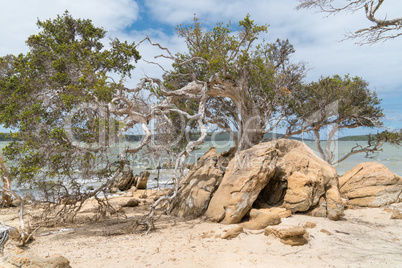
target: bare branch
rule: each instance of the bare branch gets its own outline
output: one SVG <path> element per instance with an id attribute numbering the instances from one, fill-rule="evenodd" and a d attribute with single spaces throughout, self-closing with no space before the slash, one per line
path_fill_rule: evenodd
<path id="1" fill-rule="evenodd" d="M 366 17 L 370 21 L 376 25 L 366 28 L 360 29 L 354 32 L 348 32 L 345 39 L 361 39 L 356 43 L 361 45 L 366 44 L 372 44 L 381 41 L 385 41 L 399 37 L 402 35 L 400 31 L 402 23 L 402 17 L 399 17 L 391 19 L 381 19 L 375 16 L 376 14 L 386 0 L 361 0 L 351 1 L 335 8 L 332 4 L 333 0 L 299 0 L 301 3 L 295 9 L 314 8 L 319 8 L 321 12 L 332 14 L 336 14 L 340 12 L 355 12 L 364 8 Z"/>

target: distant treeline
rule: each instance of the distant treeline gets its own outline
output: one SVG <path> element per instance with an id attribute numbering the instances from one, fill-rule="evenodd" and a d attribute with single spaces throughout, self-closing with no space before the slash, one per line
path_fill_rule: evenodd
<path id="1" fill-rule="evenodd" d="M 338 141 L 368 141 L 369 139 L 369 135 L 356 135 L 354 136 L 346 136 L 338 139 Z"/>

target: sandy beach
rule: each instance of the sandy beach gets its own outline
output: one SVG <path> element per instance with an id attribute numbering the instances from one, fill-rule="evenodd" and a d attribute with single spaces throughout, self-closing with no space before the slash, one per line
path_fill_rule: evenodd
<path id="1" fill-rule="evenodd" d="M 163 216 L 155 225 L 156 229 L 147 235 L 139 228 L 134 231 L 130 228 L 132 222 L 111 217 L 97 222 L 92 222 L 93 212 L 89 203 L 86 208 L 78 215 L 76 223 L 40 229 L 35 235 L 35 240 L 23 249 L 42 257 L 59 254 L 69 259 L 71 267 L 400 267 L 402 260 L 402 220 L 390 219 L 392 206 L 387 209 L 371 208 L 355 208 L 345 210 L 343 217 L 338 221 L 298 214 L 282 219 L 280 226 L 303 226 L 308 222 L 315 223 L 316 227 L 307 229 L 309 236 L 308 244 L 301 246 L 291 246 L 283 244 L 273 235 L 265 236 L 263 230 L 246 230 L 237 237 L 229 240 L 220 237 L 225 231 L 237 225 L 225 225 L 208 222 L 202 218 L 186 221 L 170 216 Z M 124 209 L 128 216 L 140 215 L 149 209 L 153 194 L 148 190 L 148 198 L 137 207 Z M 0 209 L 1 219 L 8 225 L 18 226 L 18 221 L 15 217 L 18 208 Z M 112 198 L 111 202 L 117 206 L 123 204 L 132 197 L 122 196 Z M 11 240 L 5 247 L 5 256 L 18 244 Z M 142 191 L 137 191 L 135 196 L 140 195 Z"/>

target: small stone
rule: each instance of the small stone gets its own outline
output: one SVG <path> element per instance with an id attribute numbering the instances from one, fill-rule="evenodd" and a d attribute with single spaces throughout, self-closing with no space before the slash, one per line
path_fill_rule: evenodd
<path id="1" fill-rule="evenodd" d="M 118 188 L 116 187 L 112 187 L 110 188 L 109 189 L 109 193 L 113 193 L 112 194 L 117 192 L 118 190 Z"/>
<path id="2" fill-rule="evenodd" d="M 134 198 L 130 199 L 127 203 L 122 206 L 123 207 L 135 207 L 139 205 L 140 203 L 140 201 Z"/>
<path id="3" fill-rule="evenodd" d="M 276 229 L 271 227 L 267 227 L 264 232 L 264 234 L 268 236 L 268 235 L 273 234 L 277 237 L 281 239 L 280 241 L 285 244 L 293 246 L 299 246 L 308 243 L 308 234 L 304 228 L 300 226 L 292 226 L 294 227 L 289 227 L 280 229 Z"/>
<path id="4" fill-rule="evenodd" d="M 402 212 L 400 210 L 394 209 L 392 212 L 391 219 L 402 219 Z"/>
<path id="5" fill-rule="evenodd" d="M 225 230 L 225 233 L 220 237 L 223 239 L 227 239 L 229 240 L 235 238 L 244 231 L 242 227 L 240 226 L 238 226 L 231 229 Z"/>
<path id="6" fill-rule="evenodd" d="M 324 233 L 330 236 L 331 235 L 333 234 L 327 230 L 323 229 L 321 229 L 320 232 Z"/>
<path id="7" fill-rule="evenodd" d="M 312 229 L 312 228 L 316 227 L 316 223 L 311 222 L 307 222 L 304 224 L 304 228 Z"/>
<path id="8" fill-rule="evenodd" d="M 277 225 L 281 223 L 281 218 L 278 213 L 272 212 L 268 210 L 264 209 L 252 209 L 250 212 L 250 220 L 247 222 L 241 224 L 242 227 L 247 229 L 254 230 L 260 230 L 265 228 L 268 226 Z"/>
<path id="9" fill-rule="evenodd" d="M 311 216 L 316 217 L 326 217 L 327 215 L 327 205 L 326 200 L 322 197 L 321 196 L 318 206 L 311 211 Z"/>
<path id="10" fill-rule="evenodd" d="M 39 257 L 33 253 L 29 253 L 19 248 L 14 248 L 9 254 L 6 259 L 5 264 L 8 264 L 8 266 L 6 265 L 3 267 L 32 267 L 43 268 L 47 267 L 60 268 L 70 268 L 70 263 L 68 259 L 60 255 L 55 255 L 45 258 Z"/>

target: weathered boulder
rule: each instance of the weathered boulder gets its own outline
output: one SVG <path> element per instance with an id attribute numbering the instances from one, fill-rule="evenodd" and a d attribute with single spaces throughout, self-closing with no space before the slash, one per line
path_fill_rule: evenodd
<path id="1" fill-rule="evenodd" d="M 299 246 L 308 243 L 308 233 L 307 233 L 305 228 L 300 226 L 293 226 L 291 227 L 282 227 L 278 228 L 268 227 L 265 229 L 264 234 L 268 236 L 268 235 L 272 234 L 281 239 L 280 241 L 285 244 L 293 246 Z"/>
<path id="2" fill-rule="evenodd" d="M 225 174 L 219 187 L 213 196 L 206 212 L 207 218 L 213 221 L 221 222 L 227 224 L 238 223 L 251 208 L 261 191 L 267 184 L 275 172 L 275 168 L 277 156 L 277 151 L 275 147 L 275 143 L 262 143 L 240 152 L 230 161 Z"/>
<path id="3" fill-rule="evenodd" d="M 234 154 L 233 150 L 219 154 L 217 154 L 215 147 L 211 147 L 197 162 L 186 175 L 181 182 L 177 197 L 173 205 L 172 214 L 187 219 L 194 219 L 204 214 L 207 209 L 208 205 L 213 194 L 219 185 L 223 177 L 227 164 Z"/>
<path id="4" fill-rule="evenodd" d="M 268 226 L 277 225 L 281 223 L 281 217 L 279 213 L 273 212 L 268 209 L 251 209 L 250 213 L 250 217 L 249 221 L 242 223 L 241 226 L 246 229 L 255 230 L 260 230 L 265 228 Z"/>
<path id="5" fill-rule="evenodd" d="M 116 189 L 117 188 L 121 191 L 125 191 L 131 188 L 135 181 L 135 179 L 132 170 L 127 170 L 129 171 L 124 171 L 121 178 L 118 181 L 116 185 Z M 113 188 L 112 186 L 111 188 Z"/>
<path id="6" fill-rule="evenodd" d="M 343 176 L 339 178 L 340 191 L 343 197 L 347 198 L 350 205 L 365 207 L 378 207 L 387 205 L 393 203 L 397 203 L 402 201 L 402 178 L 388 169 L 383 165 L 378 163 L 374 163 L 361 163 L 348 172 Z"/>
<path id="7" fill-rule="evenodd" d="M 135 185 L 137 189 L 146 189 L 147 187 L 147 182 L 149 178 L 150 174 L 148 171 L 142 171 L 139 176 L 136 176 L 136 180 L 135 181 L 136 185 Z"/>
<path id="8" fill-rule="evenodd" d="M 70 268 L 70 263 L 68 259 L 60 255 L 55 255 L 45 258 L 39 257 L 32 253 L 29 253 L 19 248 L 14 248 L 8 255 L 5 261 L 5 265 L 9 265 L 9 267 L 14 267 L 12 266 L 23 268 L 33 267 L 44 268 Z"/>
<path id="9" fill-rule="evenodd" d="M 343 204 L 339 194 L 338 181 L 338 177 L 335 168 L 320 158 L 305 144 L 299 141 L 295 140 L 280 139 L 280 140 L 268 142 L 275 143 L 279 154 L 275 173 L 267 185 L 262 191 L 258 199 L 258 204 L 265 203 L 270 206 L 282 206 L 294 212 L 306 212 L 318 206 L 321 198 L 325 204 L 324 210 L 321 209 L 321 215 L 336 221 L 343 212 Z"/>
<path id="10" fill-rule="evenodd" d="M 305 212 L 316 208 L 319 204 L 320 199 L 322 199 L 321 215 L 336 221 L 343 212 L 343 203 L 339 193 L 337 172 L 333 167 L 321 159 L 309 148 L 302 142 L 295 140 L 280 139 L 275 141 L 261 143 L 239 153 L 236 157 L 232 159 L 218 189 L 212 198 L 206 214 L 208 219 L 224 223 L 238 223 L 253 205 L 258 208 L 274 207 L 280 206 L 293 212 Z"/>

